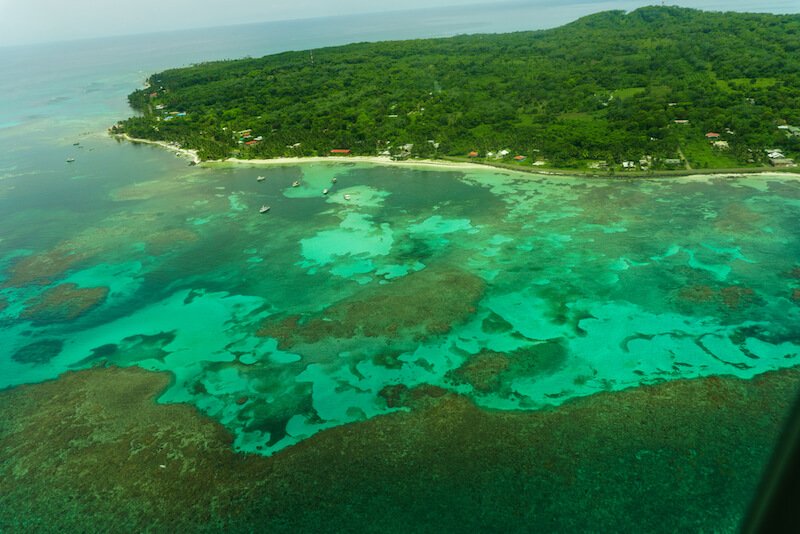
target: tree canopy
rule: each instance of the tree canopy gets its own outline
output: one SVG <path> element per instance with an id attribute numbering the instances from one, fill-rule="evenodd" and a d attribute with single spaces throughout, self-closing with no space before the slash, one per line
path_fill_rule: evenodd
<path id="1" fill-rule="evenodd" d="M 786 128 L 800 125 L 800 16 L 709 12 L 675 7 L 646 7 L 631 12 L 611 11 L 588 16 L 559 28 L 541 31 L 357 44 L 228 61 L 210 62 L 151 75 L 148 86 L 129 95 L 130 103 L 139 114 L 119 123 L 113 130 L 141 138 L 170 141 L 199 150 L 202 159 L 235 156 L 241 158 L 326 155 L 333 149 L 348 149 L 355 155 L 390 154 L 397 157 L 465 156 L 474 150 L 480 158 L 526 156 L 525 164 L 544 159 L 553 167 L 584 166 L 597 159 L 612 164 L 647 158 L 655 169 L 684 158 L 697 167 L 757 165 L 767 163 L 765 148 L 778 149 L 788 156 L 800 152 L 800 131 Z M 724 143 L 713 146 L 704 134 L 719 133 Z"/>

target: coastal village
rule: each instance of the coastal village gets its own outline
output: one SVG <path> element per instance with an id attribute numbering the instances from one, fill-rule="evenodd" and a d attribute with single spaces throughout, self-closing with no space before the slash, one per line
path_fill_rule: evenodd
<path id="1" fill-rule="evenodd" d="M 649 154 L 641 154 L 640 157 L 617 161 L 601 160 L 587 160 L 575 165 L 576 170 L 583 170 L 589 173 L 612 173 L 619 171 L 624 174 L 630 172 L 652 172 L 656 169 L 664 171 L 697 170 L 708 168 L 701 166 L 693 166 L 693 161 L 685 155 L 682 149 L 678 147 L 673 157 L 659 159 Z M 520 167 L 531 167 L 543 170 L 552 168 L 551 164 L 535 150 L 530 155 L 515 153 L 507 148 L 485 151 L 473 150 L 467 153 L 465 159 L 470 161 L 496 165 Z M 766 147 L 761 149 L 763 157 L 753 149 L 747 149 L 753 155 L 747 161 L 754 166 L 760 163 L 775 169 L 790 169 L 798 166 L 794 158 L 787 156 L 784 150 L 779 148 Z M 703 135 L 707 152 L 716 155 L 722 155 L 731 150 L 731 144 L 735 138 L 736 133 L 729 128 L 723 128 L 721 132 L 709 131 Z M 374 155 L 386 157 L 396 161 L 417 157 L 412 143 L 407 143 L 394 147 L 387 142 L 386 148 Z M 264 134 L 255 135 L 253 128 L 246 128 L 231 133 L 242 150 L 252 149 L 264 140 Z M 166 122 L 188 117 L 188 112 L 168 110 L 166 104 L 160 103 L 152 107 L 156 112 L 156 122 Z M 782 123 L 776 127 L 789 139 L 800 138 L 800 127 Z M 343 157 L 353 155 L 352 149 L 341 147 L 330 148 L 326 155 Z M 671 121 L 676 128 L 689 127 L 691 123 L 690 119 L 681 118 Z M 285 146 L 290 155 L 294 150 L 300 153 L 303 143 L 297 142 Z M 160 97 L 159 90 L 149 92 L 149 99 L 156 100 Z M 437 151 L 441 144 L 434 140 L 426 142 Z M 180 150 L 182 144 L 172 141 L 169 145 Z M 239 156 L 247 158 L 247 152 L 240 152 Z M 670 108 L 677 104 L 669 103 Z M 460 159 L 455 156 L 447 159 Z"/>
<path id="2" fill-rule="evenodd" d="M 761 26 L 729 46 L 714 14 L 678 8 L 643 8 L 628 14 L 611 12 L 586 18 L 581 26 L 530 33 L 438 39 L 419 47 L 412 41 L 403 44 L 365 43 L 320 50 L 313 60 L 307 51 L 169 70 L 149 77 L 146 87 L 129 95 L 129 102 L 139 114 L 115 125 L 112 132 L 195 150 L 201 160 L 330 157 L 375 157 L 396 161 L 423 159 L 476 163 L 518 170 L 595 175 L 638 176 L 716 172 L 792 171 L 800 160 L 800 95 L 791 75 L 796 70 L 789 26 L 778 33 Z M 661 36 L 665 57 L 653 57 L 648 46 L 630 45 L 654 33 Z M 589 59 L 602 50 L 614 51 L 622 47 L 627 53 L 609 56 L 604 64 L 591 66 Z M 714 48 L 719 56 L 694 78 L 696 64 L 708 62 L 707 48 Z M 699 31 L 706 35 L 702 45 L 686 38 Z M 752 62 L 742 63 L 741 53 L 758 53 Z M 783 64 L 780 69 L 769 68 L 765 58 Z M 752 23 L 744 17 L 731 22 L 746 27 Z M 586 35 L 591 35 L 594 45 L 585 47 Z M 491 62 L 480 61 L 488 53 L 494 54 Z"/>

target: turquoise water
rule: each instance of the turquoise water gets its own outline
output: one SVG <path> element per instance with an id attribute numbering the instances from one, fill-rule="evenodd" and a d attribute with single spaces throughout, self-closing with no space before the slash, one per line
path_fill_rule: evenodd
<path id="1" fill-rule="evenodd" d="M 432 384 L 470 396 L 481 407 L 506 410 L 534 410 L 580 396 L 666 380 L 723 374 L 745 377 L 798 364 L 800 311 L 793 297 L 800 246 L 795 228 L 800 208 L 800 182 L 787 177 L 689 178 L 646 181 L 523 176 L 486 170 L 449 171 L 362 165 L 324 164 L 261 168 L 191 168 L 156 148 L 113 145 L 98 139 L 98 150 L 85 155 L 60 182 L 4 178 L 2 255 L 4 311 L 0 343 L 8 349 L 0 364 L 0 388 L 38 381 L 103 361 L 173 372 L 175 380 L 160 402 L 191 402 L 235 432 L 238 449 L 270 454 L 326 428 L 394 411 L 382 390 L 388 386 Z M 83 300 L 76 294 L 47 304 L 49 313 L 27 313 L 41 296 L 66 283 L 78 288 L 107 288 L 107 295 L 73 318 L 63 309 Z M 107 172 L 110 162 L 117 168 L 137 168 L 136 174 Z M 258 206 L 272 206 L 269 215 L 259 215 Z"/>
<path id="2" fill-rule="evenodd" d="M 271 168 L 194 167 L 158 148 L 119 143 L 105 136 L 104 128 L 128 113 L 124 98 L 151 70 L 194 59 L 185 49 L 159 57 L 131 42 L 100 50 L 78 42 L 55 58 L 45 47 L 3 52 L 0 114 L 0 348 L 0 388 L 52 379 L 67 371 L 107 363 L 170 371 L 176 378 L 159 402 L 190 402 L 231 429 L 237 449 L 270 455 L 323 429 L 398 410 L 391 401 L 391 387 L 431 384 L 466 395 L 482 408 L 531 411 L 582 396 L 682 378 L 729 374 L 744 378 L 797 364 L 800 353 L 800 239 L 796 230 L 800 206 L 800 181 L 790 176 L 642 180 L 542 177 L 487 170 L 455 170 L 340 164 L 309 164 Z M 221 37 L 190 52 L 237 55 L 237 48 L 220 48 Z M 265 40 L 260 51 L 279 50 L 281 42 Z M 263 203 L 273 207 L 267 216 L 257 213 Z M 53 70 L 69 56 L 69 69 Z"/>

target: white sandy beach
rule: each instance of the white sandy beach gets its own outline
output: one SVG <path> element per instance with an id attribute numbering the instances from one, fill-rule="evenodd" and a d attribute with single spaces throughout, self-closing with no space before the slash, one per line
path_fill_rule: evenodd
<path id="1" fill-rule="evenodd" d="M 333 157 L 294 157 L 263 159 L 245 159 L 230 158 L 223 160 L 204 161 L 202 165 L 220 163 L 247 166 L 265 166 L 316 163 L 359 163 L 394 166 L 419 167 L 470 170 L 494 170 L 500 172 L 513 172 L 521 175 L 558 176 L 569 176 L 595 178 L 579 171 L 570 175 L 568 171 L 554 172 L 544 170 L 510 169 L 487 164 L 424 159 L 402 160 L 394 160 L 385 156 L 355 156 Z M 683 175 L 670 175 L 636 176 L 631 178 L 642 179 L 667 179 L 708 180 L 722 178 L 762 177 L 778 177 L 795 180 L 800 180 L 800 173 L 788 172 L 773 172 L 766 171 L 734 173 L 727 172 L 715 173 L 704 170 L 695 174 Z M 599 176 L 603 178 L 625 178 L 624 174 L 620 173 L 614 176 Z"/>
<path id="2" fill-rule="evenodd" d="M 244 159 L 230 158 L 224 160 L 210 161 L 204 163 L 231 163 L 239 165 L 288 165 L 304 163 L 358 163 L 399 166 L 412 166 L 467 169 L 486 169 L 488 165 L 464 162 L 454 162 L 443 160 L 417 159 L 409 160 L 394 160 L 386 156 L 348 156 L 342 157 L 332 156 L 330 157 L 294 157 L 263 159 Z"/>
<path id="3" fill-rule="evenodd" d="M 196 150 L 186 149 L 181 148 L 163 141 L 156 141 L 131 137 L 127 134 L 115 134 L 115 135 L 128 141 L 134 143 L 149 144 L 159 146 L 188 158 L 196 164 L 200 164 L 201 161 Z"/>

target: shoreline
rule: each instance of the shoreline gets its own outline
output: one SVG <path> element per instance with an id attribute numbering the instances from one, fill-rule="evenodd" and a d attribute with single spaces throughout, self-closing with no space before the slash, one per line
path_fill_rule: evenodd
<path id="1" fill-rule="evenodd" d="M 423 159 L 403 160 L 394 160 L 386 156 L 347 156 L 343 157 L 329 156 L 311 156 L 307 157 L 288 157 L 264 159 L 247 159 L 229 158 L 222 160 L 210 160 L 202 163 L 211 165 L 228 163 L 235 165 L 269 166 L 292 165 L 310 163 L 331 163 L 335 164 L 346 163 L 356 163 L 392 166 L 402 166 L 406 167 L 413 166 L 446 168 L 451 169 L 485 169 L 488 165 L 466 162 L 455 162 L 444 160 Z"/>
<path id="2" fill-rule="evenodd" d="M 123 139 L 134 144 L 146 144 L 158 146 L 166 149 L 184 157 L 187 157 L 196 165 L 203 163 L 199 156 L 197 151 L 192 149 L 186 149 L 176 146 L 164 141 L 157 141 L 139 138 L 134 138 L 125 133 L 113 133 L 111 135 L 119 139 Z"/>
<path id="3" fill-rule="evenodd" d="M 159 146 L 191 160 L 193 164 L 208 167 L 228 164 L 238 166 L 274 166 L 319 163 L 341 164 L 345 163 L 382 165 L 387 166 L 436 168 L 458 170 L 484 170 L 491 169 L 531 175 L 586 178 L 625 179 L 692 178 L 722 178 L 751 177 L 780 175 L 789 179 L 800 180 L 800 169 L 794 168 L 788 169 L 763 167 L 755 168 L 725 169 L 703 169 L 654 171 L 648 172 L 636 171 L 600 174 L 592 171 L 576 169 L 530 169 L 498 163 L 460 161 L 449 159 L 418 159 L 394 160 L 387 156 L 329 156 L 283 157 L 263 159 L 249 159 L 229 158 L 218 160 L 201 160 L 196 150 L 177 147 L 166 142 L 131 137 L 127 134 L 111 134 L 114 136 L 131 142 Z"/>

